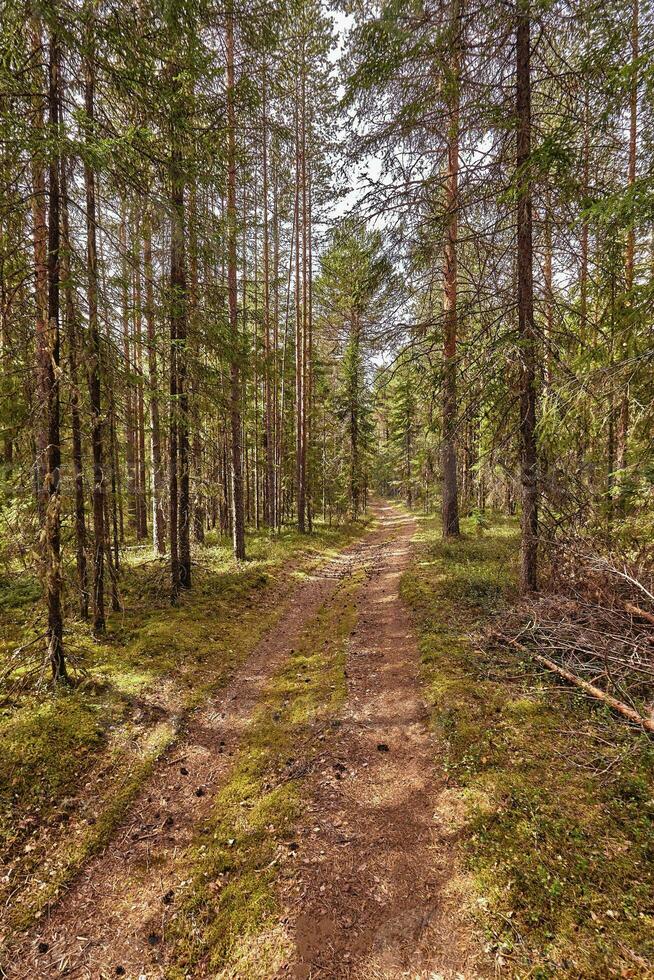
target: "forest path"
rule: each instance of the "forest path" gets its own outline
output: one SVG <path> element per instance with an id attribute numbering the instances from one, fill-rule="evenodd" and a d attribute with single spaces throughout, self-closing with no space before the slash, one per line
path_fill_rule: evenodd
<path id="1" fill-rule="evenodd" d="M 334 593 L 341 582 L 367 561 L 385 531 L 374 529 L 314 571 L 298 585 L 284 613 L 229 682 L 191 716 L 185 734 L 172 751 L 159 762 L 104 851 L 89 862 L 60 901 L 39 922 L 12 953 L 10 961 L 2 963 L 3 977 L 28 979 L 64 976 L 96 980 L 100 977 L 123 976 L 131 978 L 164 976 L 166 924 L 174 909 L 173 895 L 188 870 L 184 856 L 196 833 L 210 813 L 216 793 L 227 780 L 242 737 L 248 727 L 263 690 L 281 666 L 309 621 Z"/>
<path id="2" fill-rule="evenodd" d="M 308 805 L 293 833 L 299 847 L 278 886 L 282 926 L 292 952 L 276 976 L 310 980 L 321 978 L 441 980 L 475 977 L 476 954 L 457 893 L 456 828 L 420 689 L 418 648 L 409 613 L 399 595 L 400 578 L 410 562 L 415 520 L 394 506 L 375 505 L 376 528 L 299 584 L 284 614 L 229 683 L 191 717 L 185 736 L 155 770 L 104 852 L 89 862 L 62 899 L 27 937 L 3 971 L 9 978 L 162 978 L 169 963 L 168 928 L 191 867 L 189 850 L 212 811 L 214 798 L 230 777 L 240 745 L 269 682 L 284 665 L 310 621 L 330 601 L 338 603 L 338 584 L 363 569 L 366 573 L 356 595 L 357 621 L 347 641 L 347 699 L 330 737 L 321 744 L 319 765 L 310 764 L 301 792 Z M 215 976 L 200 964 L 188 976 Z M 220 976 L 251 978 L 238 970 Z"/>
<path id="3" fill-rule="evenodd" d="M 298 868 L 283 887 L 287 927 L 295 941 L 295 958 L 277 976 L 309 980 L 323 978 L 440 980 L 478 976 L 474 964 L 478 956 L 461 910 L 454 845 L 456 821 L 437 762 L 438 751 L 428 727 L 428 714 L 420 692 L 418 647 L 410 616 L 399 594 L 400 579 L 411 559 L 411 541 L 416 528 L 413 518 L 394 507 L 382 506 L 375 513 L 387 539 L 358 598 L 359 620 L 350 638 L 347 662 L 348 695 L 341 723 L 308 787 L 311 801 L 298 835 Z"/>

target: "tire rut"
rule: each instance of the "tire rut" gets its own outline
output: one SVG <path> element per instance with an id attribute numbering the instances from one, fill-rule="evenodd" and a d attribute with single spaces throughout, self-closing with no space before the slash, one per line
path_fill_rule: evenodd
<path id="1" fill-rule="evenodd" d="M 295 945 L 295 956 L 276 975 L 299 980 L 389 980 L 402 977 L 425 980 L 479 976 L 479 953 L 466 918 L 456 858 L 456 824 L 438 761 L 438 748 L 428 728 L 428 713 L 421 697 L 417 643 L 409 614 L 399 596 L 399 580 L 410 559 L 415 520 L 389 506 L 377 510 L 382 534 L 370 574 L 358 597 L 359 621 L 350 638 L 347 666 L 348 696 L 341 723 L 307 788 L 311 801 L 302 825 L 298 829 L 298 863 L 282 888 L 281 901 L 286 910 L 284 920 Z"/>

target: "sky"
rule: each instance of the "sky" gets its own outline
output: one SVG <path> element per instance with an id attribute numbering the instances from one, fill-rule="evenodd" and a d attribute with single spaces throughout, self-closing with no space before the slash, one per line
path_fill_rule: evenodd
<path id="1" fill-rule="evenodd" d="M 369 156 L 356 166 L 348 169 L 344 183 L 348 186 L 347 193 L 340 197 L 335 199 L 331 213 L 331 220 L 340 218 L 350 213 L 360 201 L 367 186 L 365 181 L 361 179 L 360 174 L 366 172 L 376 181 L 381 175 L 381 161 L 375 157 Z M 335 48 L 330 52 L 329 58 L 335 67 L 344 53 L 347 35 L 354 22 L 354 17 L 328 5 L 328 12 L 332 19 L 337 40 Z M 338 90 L 339 98 L 343 96 L 345 91 L 343 85 L 339 84 Z"/>

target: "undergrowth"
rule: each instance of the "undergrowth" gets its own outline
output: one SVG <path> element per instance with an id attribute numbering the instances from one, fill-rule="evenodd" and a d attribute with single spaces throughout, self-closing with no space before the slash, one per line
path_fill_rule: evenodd
<path id="1" fill-rule="evenodd" d="M 515 596 L 517 533 L 514 523 L 496 517 L 482 534 L 464 521 L 464 535 L 458 542 L 443 542 L 438 522 L 424 519 L 418 534 L 419 556 L 403 579 L 402 592 L 418 616 L 423 675 L 450 785 L 458 787 L 466 815 L 461 845 L 476 895 L 478 915 L 497 968 L 505 975 L 535 978 L 645 977 L 654 975 L 654 745 L 601 707 L 503 648 L 484 655 L 468 637 Z"/>

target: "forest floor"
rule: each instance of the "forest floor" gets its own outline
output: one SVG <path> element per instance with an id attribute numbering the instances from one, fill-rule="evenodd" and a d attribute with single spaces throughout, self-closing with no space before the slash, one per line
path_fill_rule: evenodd
<path id="1" fill-rule="evenodd" d="M 0 714 L 0 840 L 2 859 L 0 886 L 0 963 L 10 962 L 25 928 L 47 916 L 53 903 L 86 864 L 116 838 L 117 829 L 158 765 L 164 765 L 185 735 L 190 717 L 213 693 L 221 690 L 302 592 L 318 567 L 338 556 L 342 548 L 359 537 L 366 526 L 352 525 L 338 528 L 319 527 L 310 538 L 291 532 L 272 539 L 266 534 L 248 536 L 249 561 L 237 567 L 228 543 L 213 543 L 204 549 L 195 567 L 194 587 L 172 610 L 166 591 L 166 562 L 151 559 L 146 549 L 132 549 L 121 576 L 122 611 L 110 615 L 107 636 L 97 641 L 85 624 L 70 618 L 64 641 L 78 680 L 74 688 L 53 694 L 13 685 L 5 688 Z M 6 664 L 17 646 L 30 641 L 39 629 L 34 607 L 39 585 L 21 572 L 0 582 L 0 654 Z"/>
<path id="2" fill-rule="evenodd" d="M 460 542 L 443 543 L 436 520 L 410 515 L 397 506 L 376 505 L 374 526 L 364 534 L 352 528 L 316 539 L 310 555 L 287 550 L 248 571 L 208 572 L 167 626 L 170 642 L 198 648 L 180 675 L 162 668 L 129 704 L 131 765 L 124 744 L 77 752 L 85 767 L 82 799 L 71 800 L 63 773 L 20 810 L 22 782 L 14 790 L 14 817 L 22 812 L 20 835 L 9 840 L 3 916 L 4 974 L 9 977 L 258 978 L 450 980 L 498 975 L 528 977 L 654 977 L 653 743 L 507 651 L 480 652 L 473 637 L 512 598 L 517 537 L 514 523 L 498 518 L 480 537 L 468 525 Z M 28 702 L 23 727 L 35 739 L 34 709 Z M 164 639 L 156 617 L 147 635 L 155 646 Z M 98 692 L 103 714 L 108 712 L 105 689 Z M 133 633 L 134 666 L 142 650 Z M 226 659 L 217 673 L 215 650 Z M 240 575 L 264 576 L 249 584 Z"/>

